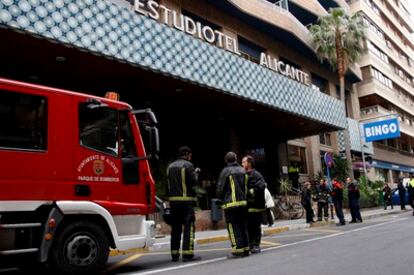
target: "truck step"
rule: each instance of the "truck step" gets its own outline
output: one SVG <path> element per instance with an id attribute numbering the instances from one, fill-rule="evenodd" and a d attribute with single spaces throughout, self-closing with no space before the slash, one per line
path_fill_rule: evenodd
<path id="1" fill-rule="evenodd" d="M 24 223 L 20 224 L 0 224 L 0 230 L 3 229 L 9 229 L 26 228 L 33 228 L 40 227 L 43 225 L 40 223 Z"/>
<path id="2" fill-rule="evenodd" d="M 12 250 L 8 250 L 0 251 L 0 255 L 4 256 L 11 255 L 22 254 L 38 252 L 39 249 L 37 248 L 30 248 L 26 249 L 22 249 Z"/>

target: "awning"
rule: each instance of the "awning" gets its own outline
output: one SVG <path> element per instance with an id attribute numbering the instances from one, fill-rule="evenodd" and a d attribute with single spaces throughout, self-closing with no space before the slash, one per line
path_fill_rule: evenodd
<path id="1" fill-rule="evenodd" d="M 372 167 L 384 169 L 387 169 L 396 171 L 400 171 L 408 173 L 414 173 L 414 167 L 407 166 L 399 164 L 391 163 L 382 161 L 374 160 L 372 163 Z"/>

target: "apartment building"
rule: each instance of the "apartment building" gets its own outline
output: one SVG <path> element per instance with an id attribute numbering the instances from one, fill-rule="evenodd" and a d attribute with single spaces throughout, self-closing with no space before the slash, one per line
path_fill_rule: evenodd
<path id="1" fill-rule="evenodd" d="M 364 21 L 367 27 L 367 38 L 365 42 L 366 51 L 360 62 L 363 80 L 356 85 L 358 93 L 360 108 L 360 122 L 366 122 L 394 116 L 399 116 L 401 130 L 401 137 L 382 141 L 374 142 L 374 150 L 373 161 L 369 176 L 374 179 L 381 178 L 390 183 L 396 183 L 401 175 L 414 173 L 414 73 L 414 43 L 412 37 L 413 27 L 407 1 L 403 0 L 364 0 L 354 1 L 347 1 L 352 13 L 359 13 L 364 17 Z"/>

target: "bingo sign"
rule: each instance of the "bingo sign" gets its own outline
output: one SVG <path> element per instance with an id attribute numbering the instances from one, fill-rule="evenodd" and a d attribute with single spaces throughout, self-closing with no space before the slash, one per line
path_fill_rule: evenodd
<path id="1" fill-rule="evenodd" d="M 379 140 L 390 139 L 400 137 L 400 131 L 399 122 L 397 118 L 393 118 L 391 119 L 379 121 L 363 124 L 364 134 L 366 143 L 367 142 L 377 141 Z"/>

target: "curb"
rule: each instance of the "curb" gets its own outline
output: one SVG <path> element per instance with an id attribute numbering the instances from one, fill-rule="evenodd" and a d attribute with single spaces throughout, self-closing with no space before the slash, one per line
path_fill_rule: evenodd
<path id="1" fill-rule="evenodd" d="M 295 224 L 270 228 L 263 228 L 263 236 L 270 236 L 282 233 L 284 232 L 298 230 L 308 228 L 321 227 L 337 223 L 334 221 L 329 221 L 327 222 L 323 221 L 321 222 L 317 222 L 311 225 L 305 223 Z M 197 245 L 210 244 L 229 240 L 228 235 L 218 235 L 220 236 L 215 236 L 196 239 L 195 242 Z M 368 220 L 379 217 L 403 213 L 411 211 L 412 210 L 407 210 L 403 211 L 399 210 L 395 210 L 389 212 L 379 213 L 365 216 L 361 213 L 364 220 Z M 155 248 L 156 250 L 164 248 L 169 247 L 169 242 L 167 243 L 155 244 L 152 250 Z"/>

